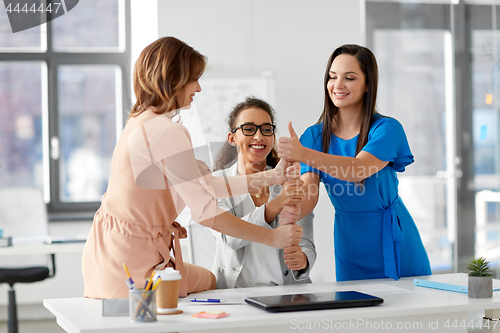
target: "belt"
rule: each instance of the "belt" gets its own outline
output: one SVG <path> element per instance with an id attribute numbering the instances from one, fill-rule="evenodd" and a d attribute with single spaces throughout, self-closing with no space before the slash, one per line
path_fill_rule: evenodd
<path id="1" fill-rule="evenodd" d="M 395 205 L 402 203 L 401 197 L 397 197 L 388 207 L 380 210 L 367 212 L 346 212 L 336 208 L 335 211 L 339 216 L 361 218 L 369 218 L 383 215 L 382 238 L 384 265 L 384 272 L 385 276 L 397 280 L 401 279 L 400 266 L 400 242 L 403 240 L 404 236 L 403 232 L 399 223 L 397 214 L 393 209 Z"/>

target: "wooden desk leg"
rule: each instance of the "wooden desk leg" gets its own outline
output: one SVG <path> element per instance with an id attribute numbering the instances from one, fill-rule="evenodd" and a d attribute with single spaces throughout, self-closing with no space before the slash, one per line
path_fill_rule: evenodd
<path id="1" fill-rule="evenodd" d="M 492 332 L 500 332 L 500 309 L 488 309 L 490 310 L 485 310 L 485 315 L 483 318 L 483 331 Z"/>

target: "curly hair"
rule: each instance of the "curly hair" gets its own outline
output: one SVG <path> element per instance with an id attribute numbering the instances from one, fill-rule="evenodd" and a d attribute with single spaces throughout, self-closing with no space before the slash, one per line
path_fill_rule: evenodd
<path id="1" fill-rule="evenodd" d="M 273 125 L 275 122 L 275 113 L 272 107 L 266 102 L 260 99 L 251 96 L 246 98 L 244 102 L 237 104 L 229 115 L 227 120 L 229 131 L 235 128 L 237 118 L 242 111 L 251 108 L 258 108 L 264 110 L 269 116 Z M 218 155 L 214 164 L 214 171 L 227 168 L 237 161 L 238 154 L 237 147 L 231 145 L 226 141 Z M 280 159 L 276 147 L 273 146 L 271 151 L 266 158 L 266 164 L 274 168 L 278 163 Z"/>

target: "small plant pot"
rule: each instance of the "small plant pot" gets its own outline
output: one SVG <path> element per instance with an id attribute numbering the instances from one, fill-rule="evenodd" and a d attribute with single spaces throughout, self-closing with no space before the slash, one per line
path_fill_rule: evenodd
<path id="1" fill-rule="evenodd" d="M 473 276 L 468 276 L 468 298 L 491 298 L 493 294 L 492 281 L 492 276 L 483 277 Z"/>

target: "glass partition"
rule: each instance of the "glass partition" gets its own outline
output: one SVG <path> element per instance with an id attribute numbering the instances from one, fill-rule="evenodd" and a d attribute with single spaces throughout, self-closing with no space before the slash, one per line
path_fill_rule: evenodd
<path id="1" fill-rule="evenodd" d="M 437 4 L 395 3 L 367 3 L 368 42 L 377 59 L 379 67 L 379 91 L 377 105 L 377 110 L 381 113 L 398 119 L 404 127 L 415 161 L 404 173 L 398 174 L 400 195 L 415 221 L 427 250 L 433 272 L 453 271 L 453 246 L 455 239 L 456 184 L 453 177 L 454 169 L 453 157 L 455 149 L 453 140 L 447 140 L 454 137 L 454 128 L 446 125 L 453 122 L 453 80 L 452 65 L 453 61 L 449 6 Z"/>
<path id="2" fill-rule="evenodd" d="M 416 163 L 400 176 L 401 195 L 415 219 L 430 257 L 433 271 L 466 271 L 468 263 L 473 256 L 485 256 L 492 264 L 496 271 L 500 270 L 500 134 L 500 118 L 499 114 L 500 98 L 500 37 L 498 19 L 500 15 L 499 0 L 486 0 L 413 1 L 406 0 L 380 1 L 366 0 L 367 26 L 367 44 L 375 53 L 379 62 L 380 78 L 378 109 L 381 113 L 392 115 L 401 121 L 406 130 Z"/>

